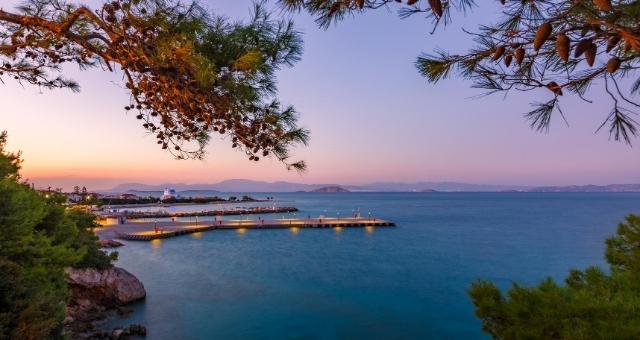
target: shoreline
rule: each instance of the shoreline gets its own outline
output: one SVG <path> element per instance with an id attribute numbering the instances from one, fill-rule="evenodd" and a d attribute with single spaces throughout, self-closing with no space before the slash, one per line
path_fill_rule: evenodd
<path id="1" fill-rule="evenodd" d="M 153 203 L 135 204 L 103 205 L 102 208 L 106 207 L 111 208 L 131 208 L 154 207 L 158 207 L 181 206 L 199 205 L 216 204 L 229 204 L 234 203 L 238 204 L 255 203 L 259 203 L 272 202 L 276 203 L 289 202 L 293 202 L 290 200 L 254 200 L 252 201 L 215 201 L 204 203 Z"/>

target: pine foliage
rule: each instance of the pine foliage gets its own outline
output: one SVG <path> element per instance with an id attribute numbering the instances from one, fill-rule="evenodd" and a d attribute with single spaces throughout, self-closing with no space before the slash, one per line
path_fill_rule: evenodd
<path id="1" fill-rule="evenodd" d="M 20 181 L 19 170 L 21 161 L 18 153 L 12 153 L 5 151 L 7 132 L 1 132 L 0 138 L 0 339 L 64 339 L 62 323 L 65 317 L 65 306 L 70 295 L 67 286 L 65 267 L 76 266 L 109 267 L 118 255 L 109 256 L 100 250 L 92 231 L 85 227 L 94 221 L 94 217 L 82 212 L 68 212 L 61 203 L 65 201 L 55 194 L 41 195 L 27 184 Z"/>
<path id="2" fill-rule="evenodd" d="M 596 88 L 610 98 L 612 107 L 603 124 L 609 126 L 610 138 L 631 144 L 632 137 L 637 136 L 638 123 L 634 118 L 640 104 L 632 98 L 639 93 L 640 83 L 636 74 L 640 59 L 640 2 L 636 0 L 502 0 L 489 3 L 482 2 L 482 6 L 499 5 L 501 14 L 496 24 L 482 25 L 474 32 L 467 32 L 475 38 L 475 45 L 465 54 L 455 54 L 440 50 L 420 55 L 415 62 L 416 69 L 432 83 L 451 77 L 459 77 L 473 82 L 473 87 L 487 90 L 486 94 L 513 91 L 546 91 L 554 99 L 544 103 L 535 103 L 532 110 L 524 115 L 536 131 L 549 131 L 552 113 L 557 112 L 564 117 L 559 108 L 560 96 L 571 93 L 590 103 L 585 96 L 595 82 L 603 86 Z M 306 11 L 314 15 L 319 26 L 324 28 L 351 15 L 379 8 L 389 8 L 397 4 L 399 16 L 405 18 L 418 14 L 425 14 L 433 23 L 433 32 L 440 26 L 450 24 L 455 11 L 463 14 L 476 6 L 475 0 L 420 0 L 416 1 L 384 0 L 365 0 L 362 7 L 355 0 L 277 0 L 281 7 L 290 11 Z M 627 77 L 635 83 L 628 87 Z"/>
<path id="3" fill-rule="evenodd" d="M 124 107 L 127 112 L 133 112 L 145 130 L 156 138 L 157 143 L 180 159 L 191 158 L 202 159 L 205 155 L 205 147 L 213 134 L 219 134 L 253 161 L 272 156 L 299 171 L 307 169 L 304 161 L 291 161 L 291 149 L 299 144 L 306 145 L 309 137 L 308 130 L 297 126 L 298 113 L 292 107 L 283 105 L 277 100 L 276 71 L 284 67 L 290 67 L 300 60 L 302 52 L 302 38 L 291 20 L 273 19 L 263 2 L 255 2 L 251 17 L 247 22 L 231 21 L 226 17 L 212 13 L 196 3 L 184 3 L 177 0 L 113 0 L 96 9 L 59 0 L 28 0 L 13 13 L 0 10 L 0 80 L 13 78 L 21 83 L 29 83 L 44 88 L 68 88 L 78 92 L 79 85 L 61 75 L 63 63 L 74 63 L 82 69 L 98 66 L 108 70 L 123 69 L 123 83 L 131 97 Z"/>
<path id="4" fill-rule="evenodd" d="M 590 267 L 585 270 L 571 269 L 564 285 L 558 284 L 550 278 L 546 278 L 536 286 L 528 287 L 515 283 L 503 294 L 494 283 L 479 279 L 472 283 L 468 293 L 475 307 L 475 314 L 482 322 L 482 330 L 496 339 L 637 339 L 640 332 L 640 216 L 628 215 L 623 223 L 619 223 L 616 235 L 607 238 L 605 256 L 610 266 L 608 273 L 597 267 Z"/>

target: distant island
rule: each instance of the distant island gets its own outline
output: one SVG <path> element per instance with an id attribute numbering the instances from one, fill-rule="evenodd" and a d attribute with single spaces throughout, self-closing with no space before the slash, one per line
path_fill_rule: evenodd
<path id="1" fill-rule="evenodd" d="M 328 186 L 330 187 L 325 187 L 313 190 L 310 191 L 312 192 L 350 192 L 349 190 L 336 186 Z"/>
<path id="2" fill-rule="evenodd" d="M 577 186 L 573 185 L 569 186 L 541 187 L 530 189 L 526 192 L 640 192 L 640 184 L 610 184 L 612 185 L 601 186 L 593 185 Z"/>
<path id="3" fill-rule="evenodd" d="M 128 192 L 144 196 L 149 196 L 145 193 L 161 191 L 167 188 L 173 188 L 178 192 L 190 192 L 189 196 L 200 196 L 199 191 L 203 194 L 207 191 L 211 193 L 216 192 L 228 193 L 233 192 L 243 193 L 252 192 L 324 192 L 325 188 L 337 187 L 350 192 L 640 192 L 640 184 L 582 185 L 554 186 L 493 185 L 450 182 L 422 182 L 412 183 L 390 182 L 377 182 L 365 184 L 352 185 L 332 183 L 308 184 L 278 181 L 274 182 L 255 181 L 242 179 L 233 179 L 211 184 L 203 183 L 199 184 L 167 183 L 156 185 L 150 185 L 139 183 L 123 183 L 109 190 L 97 190 L 106 193 L 119 193 Z M 342 192 L 340 191 L 328 191 L 332 192 Z"/>

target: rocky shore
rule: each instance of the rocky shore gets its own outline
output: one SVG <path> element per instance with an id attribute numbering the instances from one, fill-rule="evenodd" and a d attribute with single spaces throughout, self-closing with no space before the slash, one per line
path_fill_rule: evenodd
<path id="1" fill-rule="evenodd" d="M 102 239 L 102 237 L 99 241 L 100 245 L 101 243 L 102 248 L 111 248 L 123 246 L 124 245 L 120 242 L 110 239 Z"/>
<path id="2" fill-rule="evenodd" d="M 72 293 L 71 299 L 67 309 L 67 317 L 65 321 L 65 328 L 70 334 L 72 339 L 126 339 L 133 335 L 146 335 L 146 327 L 135 324 L 125 328 L 117 327 L 111 332 L 94 332 L 95 323 L 107 320 L 107 310 L 118 307 L 118 314 L 124 316 L 134 312 L 130 309 L 121 307 L 145 298 L 146 292 L 142 283 L 133 275 L 122 268 L 114 267 L 105 270 L 90 268 L 80 269 L 66 268 L 69 275 L 68 286 Z"/>

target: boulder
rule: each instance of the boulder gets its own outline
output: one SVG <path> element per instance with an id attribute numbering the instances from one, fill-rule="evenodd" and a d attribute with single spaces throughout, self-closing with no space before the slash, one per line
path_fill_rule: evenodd
<path id="1" fill-rule="evenodd" d="M 89 305 L 98 305 L 108 308 L 112 308 L 122 306 L 146 297 L 146 292 L 142 283 L 133 275 L 124 269 L 116 267 L 103 270 L 99 270 L 92 268 L 79 269 L 67 268 L 69 275 L 68 285 L 72 293 L 70 307 L 78 306 L 82 308 Z"/>
<path id="2" fill-rule="evenodd" d="M 99 242 L 101 244 L 102 248 L 106 248 L 119 247 L 124 245 L 120 242 L 110 239 L 100 239 Z"/>

